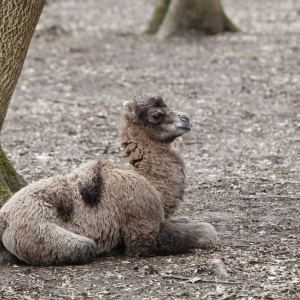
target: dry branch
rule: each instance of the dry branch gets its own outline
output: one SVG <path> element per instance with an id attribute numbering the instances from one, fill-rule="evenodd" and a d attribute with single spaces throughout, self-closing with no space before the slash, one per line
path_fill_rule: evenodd
<path id="1" fill-rule="evenodd" d="M 187 277 L 180 276 L 174 275 L 162 275 L 162 278 L 176 279 L 181 280 L 188 281 L 192 283 L 200 282 L 213 283 L 230 284 L 240 284 L 243 282 L 234 281 L 230 281 L 214 280 L 205 279 L 198 277 L 191 278 Z"/>
<path id="2" fill-rule="evenodd" d="M 247 196 L 241 196 L 240 199 L 246 200 L 263 199 L 284 199 L 295 200 L 299 200 L 300 198 L 300 194 L 299 196 L 283 195 L 251 195 Z"/>
<path id="3" fill-rule="evenodd" d="M 234 292 L 230 294 L 221 298 L 220 300 L 225 300 L 229 299 L 237 294 L 235 293 L 237 292 Z"/>

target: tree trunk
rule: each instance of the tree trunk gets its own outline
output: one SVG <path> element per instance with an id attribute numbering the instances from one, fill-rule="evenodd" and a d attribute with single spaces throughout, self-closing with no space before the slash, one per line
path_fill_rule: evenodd
<path id="1" fill-rule="evenodd" d="M 164 39 L 172 35 L 192 29 L 204 32 L 210 34 L 214 34 L 225 31 L 235 32 L 239 30 L 230 20 L 225 13 L 220 0 L 159 0 L 146 30 L 146 33 L 156 33 L 159 39 Z"/>
<path id="2" fill-rule="evenodd" d="M 0 3 L 0 87 L 0 133 L 11 98 L 18 79 L 21 72 L 31 39 L 46 0 L 1 0 Z M 0 208 L 6 199 L 19 189 L 26 185 L 25 181 L 15 170 L 0 146 Z"/>

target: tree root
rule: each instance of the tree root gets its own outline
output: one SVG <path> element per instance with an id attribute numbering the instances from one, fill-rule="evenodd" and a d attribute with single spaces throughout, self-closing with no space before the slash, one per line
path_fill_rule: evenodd
<path id="1" fill-rule="evenodd" d="M 179 0 L 159 0 L 154 11 L 146 29 L 144 33 L 156 34 L 159 39 L 164 39 L 172 35 L 192 29 L 210 34 L 214 34 L 226 31 L 235 32 L 239 31 L 238 27 L 230 20 L 224 11 L 220 0 L 187 0 L 183 1 Z"/>
<path id="2" fill-rule="evenodd" d="M 13 166 L 7 157 L 0 144 L 0 209 L 9 197 L 10 198 L 15 192 L 16 192 L 22 188 L 27 185 L 27 184 L 23 177 L 17 173 Z"/>

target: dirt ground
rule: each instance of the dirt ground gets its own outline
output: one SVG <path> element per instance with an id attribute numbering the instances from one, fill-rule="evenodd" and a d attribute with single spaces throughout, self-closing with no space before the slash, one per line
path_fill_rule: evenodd
<path id="1" fill-rule="evenodd" d="M 30 182 L 59 173 L 66 173 L 85 161 L 98 157 L 118 163 L 125 163 L 118 139 L 118 125 L 123 101 L 131 99 L 135 95 L 161 93 L 168 104 L 189 114 L 194 122 L 193 131 L 179 140 L 176 145 L 185 158 L 188 175 L 186 202 L 178 213 L 194 220 L 202 220 L 212 223 L 220 234 L 221 244 L 215 251 L 193 251 L 185 255 L 139 259 L 121 256 L 102 258 L 89 265 L 39 268 L 28 266 L 16 266 L 2 267 L 0 271 L 0 299 L 251 299 L 300 299 L 300 65 L 300 2 L 296 0 L 222 0 L 227 13 L 242 30 L 239 34 L 221 34 L 213 36 L 204 36 L 193 33 L 161 42 L 152 37 L 139 34 L 148 21 L 156 1 L 100 0 L 51 0 L 45 7 L 32 42 L 22 74 L 12 100 L 1 137 L 3 146 L 19 171 Z M 215 257 L 224 261 L 229 277 L 220 277 L 210 263 Z"/>

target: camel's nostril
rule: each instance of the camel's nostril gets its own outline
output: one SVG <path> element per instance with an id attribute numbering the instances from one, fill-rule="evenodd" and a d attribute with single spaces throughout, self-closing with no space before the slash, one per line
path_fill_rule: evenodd
<path id="1" fill-rule="evenodd" d="M 189 121 L 189 118 L 185 115 L 180 115 L 179 118 L 181 121 Z"/>

